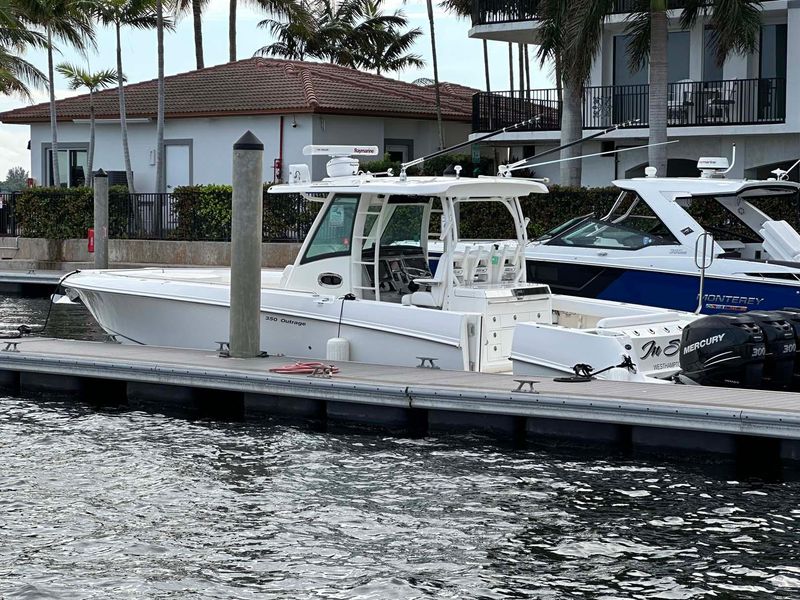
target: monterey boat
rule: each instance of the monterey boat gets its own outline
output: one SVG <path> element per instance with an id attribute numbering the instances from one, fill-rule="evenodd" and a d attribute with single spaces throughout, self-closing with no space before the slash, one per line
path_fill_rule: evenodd
<path id="1" fill-rule="evenodd" d="M 683 328 L 696 318 L 695 314 L 552 293 L 547 283 L 529 281 L 524 259 L 528 220 L 523 216 L 519 198 L 548 191 L 540 181 L 517 178 L 410 177 L 362 173 L 354 156 L 377 152 L 377 147 L 306 147 L 305 154 L 329 154 L 328 177 L 312 183 L 307 165 L 290 165 L 291 182 L 269 188 L 271 193 L 296 193 L 322 206 L 293 264 L 282 270 L 261 271 L 261 349 L 269 353 L 312 359 L 327 359 L 334 341 L 337 355 L 365 363 L 414 366 L 431 357 L 441 369 L 487 372 L 512 372 L 528 375 L 566 375 L 579 363 L 591 365 L 595 371 L 621 364 L 629 365 L 608 370 L 602 377 L 639 381 L 663 381 L 678 372 L 678 346 Z M 230 269 L 148 268 L 129 270 L 85 270 L 68 276 L 62 283 L 69 297 L 83 302 L 104 330 L 123 343 L 210 349 L 229 337 Z M 458 207 L 483 201 L 504 205 L 514 238 L 466 245 L 459 239 Z M 444 249 L 433 272 L 429 269 L 429 237 Z"/>
<path id="2" fill-rule="evenodd" d="M 775 180 L 729 180 L 724 175 L 730 168 L 726 158 L 701 158 L 698 164 L 702 176 L 695 178 L 654 177 L 654 169 L 648 168 L 648 176 L 612 182 L 621 191 L 617 200 L 606 216 L 588 214 L 565 223 L 530 243 L 526 250 L 528 279 L 547 285 L 555 292 L 579 296 L 641 304 L 679 310 L 694 310 L 701 304 L 702 313 L 741 312 L 754 309 L 769 310 L 800 305 L 800 235 L 785 220 L 774 220 L 758 207 L 759 201 L 788 197 L 797 208 L 800 185 L 785 179 L 786 172 L 777 171 Z M 699 297 L 698 245 L 704 231 L 713 235 L 713 261 L 706 269 L 701 303 Z M 700 223 L 686 210 L 692 207 L 716 209 L 725 216 L 714 223 Z"/>

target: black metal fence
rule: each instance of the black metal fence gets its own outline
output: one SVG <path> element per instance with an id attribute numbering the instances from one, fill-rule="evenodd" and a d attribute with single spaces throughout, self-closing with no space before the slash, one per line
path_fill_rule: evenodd
<path id="1" fill-rule="evenodd" d="M 778 78 L 713 81 L 681 81 L 669 84 L 667 100 L 667 121 L 669 126 L 714 126 L 783 123 L 786 116 L 786 80 Z M 473 96 L 473 131 L 490 131 L 521 122 L 537 115 L 543 116 L 530 130 L 560 130 L 560 103 L 555 89 L 525 91 L 478 93 Z M 647 127 L 649 119 L 649 84 L 615 86 L 595 86 L 585 88 L 583 108 L 583 128 L 588 129 L 600 129 L 615 124 L 627 123 L 631 127 Z"/>
<path id="2" fill-rule="evenodd" d="M 0 236 L 19 236 L 19 228 L 15 213 L 15 209 L 17 192 L 2 192 L 0 195 Z"/>
<path id="3" fill-rule="evenodd" d="M 560 124 L 561 104 L 558 97 L 558 89 L 541 89 L 521 92 L 517 91 L 513 92 L 479 93 L 473 95 L 473 131 L 493 131 L 508 125 L 533 119 L 533 122 L 518 130 L 559 130 Z"/>
<path id="4" fill-rule="evenodd" d="M 231 206 L 229 193 L 210 200 L 199 193 L 165 194 L 151 193 L 125 194 L 111 193 L 109 200 L 109 232 L 111 238 L 126 239 L 201 241 L 231 241 Z M 301 242 L 306 236 L 318 209 L 318 203 L 309 203 L 298 194 L 268 194 L 265 189 L 263 199 L 263 241 L 268 242 Z M 17 207 L 19 196 L 25 192 L 0 192 L 0 236 L 26 236 L 24 215 L 19 214 Z M 76 221 L 66 228 L 64 237 L 84 237 L 93 220 L 91 204 L 85 196 L 82 211 Z M 76 202 L 76 198 L 54 190 L 46 199 L 51 202 Z M 57 231 L 59 224 L 43 225 L 41 211 L 35 218 L 37 227 Z"/>
<path id="5" fill-rule="evenodd" d="M 541 0 L 472 0 L 472 26 L 536 20 L 538 7 Z M 641 0 L 615 0 L 610 14 L 620 14 L 645 11 L 649 11 L 649 2 Z M 667 4 L 669 9 L 680 9 L 686 5 L 686 0 L 668 0 Z"/>

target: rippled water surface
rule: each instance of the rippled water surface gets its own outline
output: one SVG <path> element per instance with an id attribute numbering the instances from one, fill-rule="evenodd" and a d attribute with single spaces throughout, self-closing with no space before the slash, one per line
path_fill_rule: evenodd
<path id="1" fill-rule="evenodd" d="M 125 410 L 99 409 L 58 400 L 0 397 L 0 598 L 592 598 L 609 600 L 627 598 L 800 598 L 799 483 L 737 482 L 709 474 L 707 466 L 541 450 L 504 448 L 478 437 L 411 439 L 329 431 L 278 423 L 232 423 L 188 420 Z M 25 299 L 4 302 L 0 318 L 5 326 L 25 310 Z M 70 307 L 61 317 L 75 328 L 87 315 Z"/>

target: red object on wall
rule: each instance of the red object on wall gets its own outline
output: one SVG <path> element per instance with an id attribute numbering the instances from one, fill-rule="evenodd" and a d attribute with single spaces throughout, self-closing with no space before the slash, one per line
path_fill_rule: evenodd
<path id="1" fill-rule="evenodd" d="M 93 254 L 94 250 L 94 243 L 95 239 L 94 234 L 94 230 L 93 228 L 89 228 L 87 234 L 88 232 L 88 252 Z"/>

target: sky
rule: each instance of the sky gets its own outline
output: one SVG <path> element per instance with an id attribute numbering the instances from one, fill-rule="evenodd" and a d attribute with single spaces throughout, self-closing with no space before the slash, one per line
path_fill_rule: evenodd
<path id="1" fill-rule="evenodd" d="M 485 87 L 481 40 L 468 38 L 469 20 L 458 18 L 435 7 L 435 26 L 440 79 L 481 89 Z M 122 31 L 123 70 L 130 83 L 156 78 L 157 72 L 156 31 Z M 203 20 L 204 58 L 207 67 L 228 61 L 228 0 L 209 0 Z M 388 10 L 401 9 L 409 19 L 410 27 L 419 27 L 422 32 L 413 51 L 422 56 L 426 63 L 426 68 L 409 70 L 392 76 L 409 82 L 421 77 L 433 78 L 427 14 L 424 1 L 385 0 L 384 6 Z M 195 68 L 195 56 L 191 15 L 187 15 L 177 21 L 176 29 L 165 36 L 165 73 L 169 75 L 189 71 Z M 29 126 L 1 124 L 0 129 L 0 181 L 10 168 L 18 165 L 30 170 L 30 154 L 27 149 Z M 115 42 L 113 29 L 103 27 L 97 31 L 97 49 L 84 55 L 65 47 L 54 59 L 56 63 L 67 62 L 88 67 L 92 70 L 115 68 Z M 239 4 L 237 30 L 237 58 L 246 58 L 271 41 L 266 31 L 257 27 L 257 23 L 268 15 Z M 508 89 L 508 52 L 506 43 L 489 42 L 490 74 L 493 89 Z M 554 87 L 549 71 L 536 68 L 531 50 L 531 87 Z M 45 73 L 48 65 L 45 51 L 34 51 L 25 57 Z M 56 97 L 61 98 L 80 93 L 69 90 L 65 78 L 55 74 Z M 28 101 L 13 97 L 0 97 L 0 111 L 28 105 Z M 48 101 L 47 90 L 34 90 L 34 103 Z"/>

